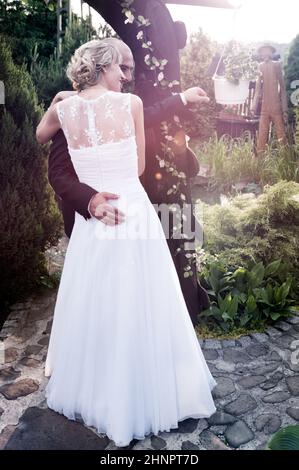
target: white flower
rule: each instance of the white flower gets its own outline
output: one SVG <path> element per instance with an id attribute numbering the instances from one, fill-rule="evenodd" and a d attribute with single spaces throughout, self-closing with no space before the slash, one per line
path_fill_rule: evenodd
<path id="1" fill-rule="evenodd" d="M 142 15 L 138 15 L 138 17 L 137 17 L 139 22 L 143 25 L 145 26 L 149 26 L 150 24 L 149 20 L 144 18 Z"/>
<path id="2" fill-rule="evenodd" d="M 132 24 L 134 22 L 135 18 L 131 11 L 127 10 L 125 13 L 125 16 L 128 18 L 125 20 L 125 24 L 130 23 Z"/>
<path id="3" fill-rule="evenodd" d="M 136 37 L 138 39 L 136 40 L 141 40 L 143 37 L 143 31 L 139 31 Z"/>
<path id="4" fill-rule="evenodd" d="M 159 82 L 163 80 L 164 79 L 164 75 L 163 72 L 161 72 L 159 73 L 157 78 Z"/>

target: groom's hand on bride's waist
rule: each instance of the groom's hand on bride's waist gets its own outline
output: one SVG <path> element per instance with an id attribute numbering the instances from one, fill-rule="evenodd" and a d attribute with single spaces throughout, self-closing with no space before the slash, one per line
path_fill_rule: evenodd
<path id="1" fill-rule="evenodd" d="M 88 210 L 91 216 L 96 218 L 105 224 L 113 226 L 119 224 L 123 222 L 125 218 L 125 214 L 116 207 L 109 204 L 109 200 L 114 199 L 114 200 L 119 198 L 119 195 L 112 193 L 106 192 L 102 192 L 94 195 L 91 199 L 88 206 Z"/>

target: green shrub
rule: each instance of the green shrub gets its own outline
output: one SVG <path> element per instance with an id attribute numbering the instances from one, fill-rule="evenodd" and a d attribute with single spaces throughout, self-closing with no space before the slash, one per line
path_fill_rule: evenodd
<path id="1" fill-rule="evenodd" d="M 0 213 L 1 226 L 0 233 L 0 270 L 2 274 L 0 289 L 0 301 L 1 307 L 15 300 L 34 286 L 39 279 L 41 274 L 45 272 L 45 261 L 43 253 L 46 248 L 56 242 L 61 226 L 60 217 L 55 207 L 47 181 L 47 149 L 37 144 L 35 137 L 35 129 L 41 117 L 41 111 L 32 81 L 24 66 L 18 67 L 13 63 L 10 50 L 4 38 L 0 34 L 0 79 L 5 83 L 5 105 L 0 105 L 0 133 L 1 137 L 0 160 L 0 182 L 1 190 Z"/>
<path id="2" fill-rule="evenodd" d="M 252 194 L 245 194 L 232 198 L 224 205 L 216 204 L 212 206 L 203 205 L 204 219 L 204 241 L 201 259 L 201 282 L 208 288 L 211 299 L 214 303 L 212 309 L 205 313 L 214 319 L 222 329 L 247 326 L 252 328 L 268 321 L 275 321 L 285 315 L 289 315 L 291 306 L 299 301 L 299 183 L 283 181 L 272 186 L 265 187 L 262 195 L 256 197 Z M 255 280 L 258 284 L 254 285 Z"/>
<path id="3" fill-rule="evenodd" d="M 292 82 L 298 81 L 299 77 L 299 33 L 292 42 L 288 51 L 286 63 L 284 72 L 286 89 L 288 97 L 289 111 L 289 121 L 293 124 L 295 119 L 294 112 L 295 108 L 293 104 L 290 99 L 293 92 L 298 89 L 298 84 L 295 88 L 291 88 Z M 298 97 L 298 92 L 296 94 Z"/>
<path id="4" fill-rule="evenodd" d="M 12 56 L 15 65 L 21 65 L 25 62 L 31 63 L 32 51 L 36 44 L 41 58 L 47 58 L 52 54 L 56 45 L 57 37 L 57 32 L 56 1 L 52 0 L 47 1 L 25 0 L 2 0 L 0 3 L 0 27 L 1 33 L 7 35 L 7 40 L 11 48 Z M 66 22 L 66 13 L 63 11 L 63 27 Z M 63 0 L 64 6 L 67 2 Z"/>
<path id="5" fill-rule="evenodd" d="M 204 206 L 204 250 L 209 254 L 216 256 L 227 265 L 248 267 L 250 263 L 262 261 L 266 265 L 280 257 L 287 264 L 293 273 L 299 269 L 299 203 L 297 198 L 299 194 L 299 184 L 294 182 L 287 182 L 283 181 L 272 186 L 265 187 L 264 193 L 256 198 L 253 194 L 244 194 L 233 198 L 224 205 Z"/>
<path id="6" fill-rule="evenodd" d="M 291 294 L 291 288 L 295 280 L 289 275 L 285 282 L 281 282 L 279 270 L 282 264 L 280 260 L 276 260 L 265 267 L 261 262 L 252 266 L 251 269 L 240 267 L 232 271 L 228 271 L 226 266 L 218 262 L 214 262 L 206 266 L 202 273 L 203 281 L 208 289 L 208 293 L 212 301 L 210 308 L 201 313 L 201 317 L 212 319 L 219 328 L 224 331 L 229 331 L 236 328 L 255 328 L 263 326 L 267 323 L 274 322 L 292 314 L 292 307 L 294 303 Z"/>

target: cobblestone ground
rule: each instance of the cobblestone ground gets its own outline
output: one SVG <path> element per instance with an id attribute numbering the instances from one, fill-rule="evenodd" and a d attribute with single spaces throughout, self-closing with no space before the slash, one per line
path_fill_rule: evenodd
<path id="1" fill-rule="evenodd" d="M 188 419 L 180 423 L 178 428 L 168 433 L 164 432 L 156 436 L 150 436 L 141 441 L 132 441 L 129 447 L 135 450 L 148 449 L 190 450 L 203 449 L 225 450 L 234 449 L 264 449 L 271 435 L 282 426 L 298 423 L 299 417 L 299 354 L 294 350 L 299 348 L 299 314 L 292 318 L 278 323 L 275 328 L 270 328 L 264 333 L 259 333 L 241 337 L 237 340 L 199 340 L 211 371 L 218 383 L 213 393 L 218 411 L 209 419 Z M 2 340 L 0 352 L 1 365 L 0 376 L 0 449 L 100 449 L 110 450 L 119 449 L 106 436 L 97 434 L 94 429 L 85 426 L 79 422 L 71 421 L 48 409 L 44 397 L 44 390 L 48 379 L 44 377 L 43 372 L 56 295 L 56 291 L 47 290 L 42 294 L 31 297 L 25 302 L 14 305 L 8 318 L 0 334 Z M 52 272 L 60 270 L 63 262 L 66 242 L 63 238 L 58 247 L 49 251 L 50 268 Z"/>

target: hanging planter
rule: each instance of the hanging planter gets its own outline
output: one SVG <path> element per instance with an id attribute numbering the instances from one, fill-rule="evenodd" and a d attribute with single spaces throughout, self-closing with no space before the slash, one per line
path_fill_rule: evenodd
<path id="1" fill-rule="evenodd" d="M 213 77 L 214 83 L 215 99 L 218 104 L 227 105 L 234 105 L 243 104 L 246 100 L 248 96 L 249 92 L 249 80 L 239 80 L 238 84 L 233 83 L 229 81 L 223 77 Z"/>
<path id="2" fill-rule="evenodd" d="M 215 72 L 213 77 L 216 102 L 223 105 L 233 105 L 244 104 L 249 94 L 249 84 L 251 80 L 256 80 L 259 73 L 258 66 L 258 62 L 253 59 L 252 52 L 235 41 L 230 41 L 226 47 L 220 58 Z M 223 76 L 217 75 L 217 71 L 222 59 L 225 71 Z"/>

